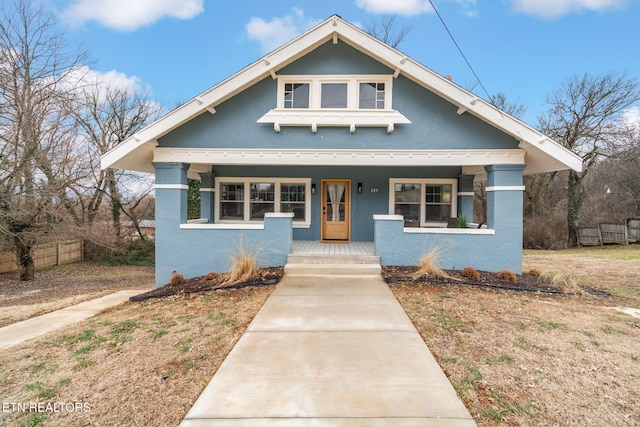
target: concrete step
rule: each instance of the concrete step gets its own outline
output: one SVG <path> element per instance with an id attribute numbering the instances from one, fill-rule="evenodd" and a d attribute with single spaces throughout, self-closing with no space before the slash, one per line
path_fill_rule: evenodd
<path id="1" fill-rule="evenodd" d="M 379 275 L 381 272 L 380 257 L 371 255 L 339 254 L 290 254 L 285 265 L 285 274 L 294 275 Z"/>
<path id="2" fill-rule="evenodd" d="M 339 254 L 290 254 L 287 259 L 287 263 L 298 264 L 347 264 L 351 265 L 358 264 L 380 264 L 380 256 L 371 255 Z"/>
<path id="3" fill-rule="evenodd" d="M 358 264 L 352 263 L 293 263 L 289 262 L 285 265 L 284 270 L 285 274 L 290 275 L 380 275 L 381 271 L 381 267 L 379 263 L 362 263 Z"/>

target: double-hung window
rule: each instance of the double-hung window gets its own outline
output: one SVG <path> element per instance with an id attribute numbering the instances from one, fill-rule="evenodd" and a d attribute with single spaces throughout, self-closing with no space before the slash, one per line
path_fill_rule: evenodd
<path id="1" fill-rule="evenodd" d="M 215 223 L 248 223 L 264 221 L 266 213 L 274 212 L 279 213 L 294 212 L 293 222 L 295 227 L 308 227 L 310 223 L 310 194 L 311 180 L 307 178 L 227 178 L 222 177 L 216 178 L 215 203 Z"/>
<path id="2" fill-rule="evenodd" d="M 390 179 L 390 214 L 403 215 L 406 227 L 443 227 L 447 225 L 448 219 L 457 216 L 457 179 L 425 179 L 403 178 L 403 179 Z"/>

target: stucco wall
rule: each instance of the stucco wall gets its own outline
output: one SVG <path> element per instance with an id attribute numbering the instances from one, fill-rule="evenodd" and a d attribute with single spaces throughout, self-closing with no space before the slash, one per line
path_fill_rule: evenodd
<path id="1" fill-rule="evenodd" d="M 438 266 L 447 269 L 462 269 L 467 266 L 486 271 L 498 271 L 505 269 L 518 273 L 522 273 L 522 220 L 523 198 L 522 175 L 523 165 L 487 166 L 488 183 L 487 200 L 488 230 L 445 229 L 432 231 L 425 229 L 404 229 L 402 220 L 395 216 L 386 216 L 375 220 L 375 240 L 376 255 L 380 256 L 382 265 L 417 265 L 422 257 L 434 248 L 440 256 Z"/>
<path id="2" fill-rule="evenodd" d="M 272 148 L 348 149 L 396 149 L 517 148 L 517 141 L 468 113 L 457 115 L 457 107 L 402 76 L 393 80 L 393 107 L 413 122 L 409 124 L 397 125 L 393 133 L 388 134 L 385 128 L 359 128 L 351 135 L 348 128 L 318 128 L 317 134 L 312 133 L 309 127 L 283 127 L 280 133 L 274 132 L 272 124 L 257 124 L 257 120 L 270 110 L 276 107 L 277 82 L 269 77 L 221 104 L 215 106 L 216 114 L 205 113 L 159 139 L 159 147 Z M 341 42 L 336 45 L 329 42 L 301 59 L 278 71 L 278 75 L 295 74 L 392 74 L 392 71 L 356 50 Z"/>
<path id="3" fill-rule="evenodd" d="M 156 190 L 156 286 L 161 286 L 167 283 L 175 271 L 188 278 L 204 275 L 211 271 L 218 272 L 227 271 L 230 265 L 232 255 L 238 252 L 238 246 L 242 246 L 251 253 L 257 254 L 260 266 L 280 266 L 285 264 L 287 255 L 291 253 L 292 231 L 292 217 L 285 214 L 265 218 L 264 227 L 258 226 L 252 229 L 243 226 L 229 227 L 225 229 L 204 228 L 200 225 L 195 229 L 185 229 L 187 189 L 183 188 L 161 188 L 167 184 L 175 185 L 186 181 L 186 165 L 178 163 L 154 164 L 156 168 L 156 184 L 161 186 Z"/>

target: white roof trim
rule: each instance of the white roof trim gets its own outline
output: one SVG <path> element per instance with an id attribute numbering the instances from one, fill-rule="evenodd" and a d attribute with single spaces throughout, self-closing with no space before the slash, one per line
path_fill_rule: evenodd
<path id="1" fill-rule="evenodd" d="M 582 171 L 582 158 L 549 139 L 543 134 L 441 76 L 340 18 L 334 15 L 300 36 L 279 48 L 159 119 L 102 156 L 101 163 L 103 168 L 112 167 L 152 172 L 151 157 L 155 141 L 186 122 L 206 111 L 214 115 L 216 106 L 266 77 L 271 76 L 280 69 L 337 36 L 341 40 L 384 64 L 457 106 L 459 114 L 469 113 L 521 141 L 520 147 L 535 157 L 543 157 L 538 163 L 538 169 L 548 171 L 570 168 L 578 171 Z M 548 160 L 551 168 L 544 167 Z"/>
<path id="2" fill-rule="evenodd" d="M 482 150 L 351 150 L 344 149 L 338 150 L 322 149 L 318 150 L 308 149 L 226 149 L 158 148 L 154 150 L 153 162 L 181 162 L 196 165 L 203 164 L 226 165 L 307 165 L 374 166 L 479 166 L 495 164 L 524 164 L 526 154 L 524 150 L 518 149 L 506 150 L 502 149 Z"/>

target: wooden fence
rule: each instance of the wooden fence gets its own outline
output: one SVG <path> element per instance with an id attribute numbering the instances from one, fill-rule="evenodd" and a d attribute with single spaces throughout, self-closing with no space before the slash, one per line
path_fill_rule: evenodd
<path id="1" fill-rule="evenodd" d="M 35 267 L 40 268 L 50 266 L 66 264 L 78 261 L 83 260 L 84 244 L 83 240 L 73 240 L 36 246 L 33 255 Z M 8 250 L 0 252 L 0 273 L 4 273 L 17 271 L 16 254 L 14 250 Z"/>
<path id="2" fill-rule="evenodd" d="M 627 244 L 634 242 L 640 242 L 640 219 L 632 218 L 623 223 L 601 223 L 598 227 L 578 228 L 578 244 L 582 246 L 602 245 L 610 243 Z"/>

